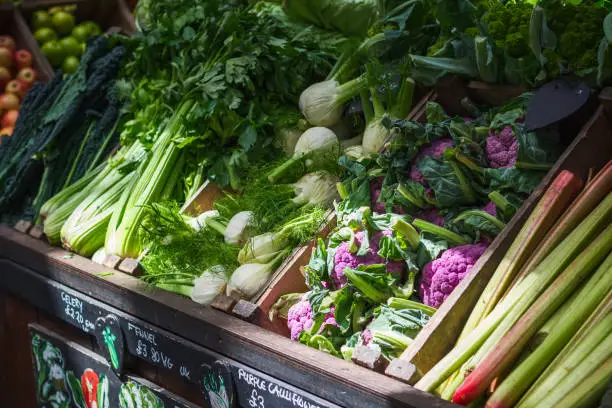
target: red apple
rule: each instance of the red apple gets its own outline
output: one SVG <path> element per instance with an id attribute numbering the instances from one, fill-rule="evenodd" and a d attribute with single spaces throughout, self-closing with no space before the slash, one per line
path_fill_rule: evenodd
<path id="1" fill-rule="evenodd" d="M 19 111 L 17 110 L 9 110 L 4 116 L 2 119 L 1 126 L 5 128 L 12 128 L 14 127 L 18 117 Z"/>
<path id="2" fill-rule="evenodd" d="M 32 63 L 32 57 L 31 53 L 25 50 L 17 50 L 14 55 L 15 61 L 17 65 L 17 69 L 20 70 L 24 68 L 28 68 L 31 67 Z"/>
<path id="3" fill-rule="evenodd" d="M 7 68 L 0 66 L 0 90 L 5 88 L 8 83 L 12 78 L 10 71 Z"/>
<path id="4" fill-rule="evenodd" d="M 34 83 L 37 79 L 37 73 L 34 69 L 30 68 L 24 68 L 19 71 L 19 72 L 17 76 L 17 79 L 25 85 L 27 89 L 31 88 Z"/>
<path id="5" fill-rule="evenodd" d="M 14 39 L 11 37 L 6 35 L 2 35 L 1 37 L 0 35 L 0 47 L 4 47 L 10 49 L 8 50 L 14 51 L 16 46 Z"/>
<path id="6" fill-rule="evenodd" d="M 16 95 L 7 93 L 6 93 L 0 96 L 0 110 L 4 111 L 15 110 L 19 109 L 19 99 Z"/>
<path id="7" fill-rule="evenodd" d="M 11 136 L 13 132 L 14 129 L 11 127 L 7 127 L 9 128 L 4 128 L 0 130 L 0 136 L 6 135 L 7 136 Z"/>
<path id="8" fill-rule="evenodd" d="M 10 69 L 13 65 L 13 56 L 11 50 L 5 47 L 0 47 L 0 67 L 4 67 L 8 69 Z"/>
<path id="9" fill-rule="evenodd" d="M 5 89 L 5 93 L 8 94 L 12 94 L 16 96 L 21 100 L 24 98 L 27 91 L 26 87 L 23 83 L 18 80 L 11 80 L 7 85 Z"/>

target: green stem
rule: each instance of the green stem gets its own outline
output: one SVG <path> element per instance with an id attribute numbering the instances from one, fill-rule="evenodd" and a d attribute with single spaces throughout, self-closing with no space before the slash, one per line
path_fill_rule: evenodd
<path id="1" fill-rule="evenodd" d="M 411 78 L 405 78 L 402 82 L 391 114 L 393 118 L 400 119 L 405 119 L 409 114 L 411 110 L 413 105 L 414 93 L 416 85 L 415 81 Z"/>
<path id="2" fill-rule="evenodd" d="M 305 161 L 305 156 L 301 156 L 297 157 L 294 156 L 286 161 L 276 168 L 268 175 L 268 179 L 270 183 L 277 183 L 290 174 L 299 176 L 303 174 L 307 171 Z"/>
<path id="3" fill-rule="evenodd" d="M 436 311 L 436 309 L 427 305 L 407 299 L 393 297 L 387 300 L 387 305 L 395 310 L 414 309 L 420 310 L 429 316 L 433 316 Z"/>
<path id="4" fill-rule="evenodd" d="M 367 89 L 367 82 L 364 76 L 361 76 L 357 78 L 345 83 L 341 85 L 337 88 L 336 106 L 341 106 L 365 89 Z"/>
<path id="5" fill-rule="evenodd" d="M 221 235 L 224 235 L 227 226 L 223 223 L 216 219 L 211 217 L 210 217 L 205 220 L 205 223 L 207 227 L 212 229 Z"/>
<path id="6" fill-rule="evenodd" d="M 71 168 L 62 188 L 63 189 L 67 187 L 71 184 L 70 182 L 73 176 L 86 144 L 97 122 L 93 121 L 90 124 L 82 141 L 78 152 L 72 164 Z M 89 167 L 87 171 L 94 167 L 93 163 Z"/>
<path id="7" fill-rule="evenodd" d="M 505 213 L 508 211 L 511 204 L 510 203 L 501 193 L 497 191 L 492 191 L 488 196 L 489 198 L 501 212 L 501 213 Z"/>
<path id="8" fill-rule="evenodd" d="M 367 90 L 363 90 L 360 92 L 360 96 L 361 102 L 366 124 L 368 124 L 372 122 L 374 118 L 374 112 L 371 101 L 370 100 L 370 94 Z"/>
<path id="9" fill-rule="evenodd" d="M 370 89 L 370 97 L 372 102 L 374 113 L 374 120 L 377 120 L 383 117 L 385 113 L 385 108 L 380 99 L 380 97 L 376 88 L 372 87 Z"/>
<path id="10" fill-rule="evenodd" d="M 456 176 L 459 181 L 462 191 L 470 203 L 476 202 L 476 197 L 472 188 L 470 184 L 458 165 L 457 163 L 452 160 L 448 162 L 453 169 Z"/>
<path id="11" fill-rule="evenodd" d="M 410 246 L 412 250 L 416 250 L 420 243 L 420 236 L 418 232 L 411 224 L 400 218 L 393 219 L 391 226 L 392 230 L 399 234 L 407 241 Z"/>
<path id="12" fill-rule="evenodd" d="M 469 242 L 464 238 L 460 235 L 453 232 L 447 229 L 426 221 L 417 218 L 413 222 L 413 226 L 419 229 L 419 230 L 433 234 L 445 240 L 450 244 L 457 246 L 462 245 L 467 245 Z"/>
<path id="13" fill-rule="evenodd" d="M 479 210 L 467 210 L 462 213 L 454 219 L 453 224 L 454 224 L 468 217 L 473 216 L 477 216 L 481 217 L 495 225 L 495 226 L 501 230 L 505 227 L 505 224 L 500 220 L 485 211 Z"/>
<path id="14" fill-rule="evenodd" d="M 121 113 L 113 125 L 113 127 L 106 137 L 103 143 L 100 147 L 95 157 L 90 165 L 88 169 L 88 171 L 90 170 L 97 165 L 98 162 L 102 159 L 102 155 L 106 149 L 113 137 L 119 124 Z"/>
<path id="15" fill-rule="evenodd" d="M 414 205 L 419 208 L 423 209 L 427 207 L 427 205 L 421 198 L 416 196 L 409 191 L 405 186 L 401 185 L 397 187 L 397 190 L 400 194 Z"/>
<path id="16" fill-rule="evenodd" d="M 530 170 L 542 171 L 546 171 L 550 170 L 553 166 L 552 164 L 540 164 L 521 162 L 517 161 L 515 164 L 516 167 L 521 169 Z"/>

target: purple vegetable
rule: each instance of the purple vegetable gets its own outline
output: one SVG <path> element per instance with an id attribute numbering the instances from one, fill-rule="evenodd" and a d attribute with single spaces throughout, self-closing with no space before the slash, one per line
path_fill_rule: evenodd
<path id="1" fill-rule="evenodd" d="M 418 161 L 427 156 L 435 158 L 441 158 L 444 151 L 448 148 L 452 148 L 453 144 L 452 139 L 448 138 L 445 138 L 436 140 L 428 146 L 423 147 L 417 155 L 411 168 L 409 178 L 421 184 L 426 185 L 426 182 L 423 177 L 417 166 Z"/>
<path id="2" fill-rule="evenodd" d="M 451 248 L 443 252 L 441 256 L 425 265 L 419 286 L 419 294 L 424 304 L 437 308 L 443 303 L 453 290 L 469 273 L 478 259 L 486 250 L 487 246 L 483 244 L 477 244 L 475 245 L 465 245 Z"/>
<path id="3" fill-rule="evenodd" d="M 379 202 L 378 200 L 381 194 L 384 178 L 385 177 L 379 177 L 372 180 L 370 184 L 371 207 L 373 211 L 379 214 L 383 214 L 387 213 L 384 202 Z M 402 206 L 397 205 L 392 208 L 394 214 L 404 214 L 406 213 Z"/>
<path id="4" fill-rule="evenodd" d="M 496 217 L 496 206 L 494 202 L 491 201 L 485 205 L 482 210 L 486 212 L 495 217 Z"/>
<path id="5" fill-rule="evenodd" d="M 302 331 L 310 329 L 314 325 L 312 306 L 305 296 L 302 300 L 291 307 L 288 312 L 288 327 L 291 332 L 291 340 L 297 340 Z M 334 315 L 335 306 L 332 306 L 331 311 L 326 315 L 325 320 L 318 333 L 322 332 L 325 325 L 332 325 L 337 326 L 337 325 Z"/>
<path id="6" fill-rule="evenodd" d="M 441 226 L 439 227 L 444 227 L 444 218 L 440 215 L 438 210 L 436 209 L 425 209 L 427 210 L 423 210 L 418 213 L 417 218 L 418 218 L 436 225 Z"/>
<path id="7" fill-rule="evenodd" d="M 344 242 L 340 244 L 336 250 L 334 261 L 334 269 L 331 275 L 332 279 L 337 287 L 341 288 L 347 283 L 347 279 L 343 272 L 346 267 L 354 269 L 361 265 L 383 264 L 387 263 L 387 272 L 394 274 L 401 274 L 404 267 L 404 262 L 398 261 L 392 262 L 388 262 L 377 254 L 380 240 L 383 235 L 392 236 L 392 231 L 382 231 L 370 238 L 370 250 L 365 256 L 358 256 L 349 251 L 349 242 Z M 363 232 L 360 231 L 355 234 L 355 241 L 357 246 L 360 246 L 363 239 Z"/>
<path id="8" fill-rule="evenodd" d="M 486 141 L 486 154 L 491 168 L 506 168 L 513 167 L 516 162 L 518 153 L 519 145 L 517 138 L 515 137 L 511 126 L 506 126 L 497 135 L 492 130 Z"/>

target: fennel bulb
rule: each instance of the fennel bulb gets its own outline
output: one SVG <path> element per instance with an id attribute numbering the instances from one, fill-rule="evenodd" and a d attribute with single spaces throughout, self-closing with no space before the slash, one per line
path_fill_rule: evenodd
<path id="1" fill-rule="evenodd" d="M 363 135 L 359 135 L 354 137 L 353 138 L 340 141 L 340 145 L 342 150 L 345 151 L 347 148 L 355 146 L 361 146 L 363 139 Z"/>
<path id="2" fill-rule="evenodd" d="M 363 149 L 365 154 L 378 154 L 391 134 L 390 130 L 385 127 L 382 123 L 382 118 L 380 118 L 375 120 L 368 124 L 364 132 L 362 144 Z"/>
<path id="3" fill-rule="evenodd" d="M 226 243 L 230 245 L 241 246 L 250 238 L 254 228 L 254 222 L 253 213 L 249 211 L 244 211 L 236 214 L 231 218 L 224 232 L 224 239 Z"/>
<path id="4" fill-rule="evenodd" d="M 277 131 L 277 138 L 275 146 L 280 148 L 288 155 L 293 155 L 294 153 L 296 144 L 303 132 L 295 128 L 284 128 Z"/>
<path id="5" fill-rule="evenodd" d="M 314 127 L 305 131 L 300 137 L 295 147 L 294 153 L 292 158 L 286 161 L 272 171 L 268 176 L 270 182 L 274 184 L 286 176 L 292 175 L 294 180 L 304 174 L 307 169 L 316 170 L 337 162 L 340 149 L 340 144 L 334 132 L 329 129 L 322 127 Z"/>
<path id="6" fill-rule="evenodd" d="M 238 262 L 241 264 L 253 263 L 258 258 L 279 252 L 286 248 L 289 244 L 286 234 L 283 231 L 274 233 L 269 232 L 250 238 L 238 254 Z"/>
<path id="7" fill-rule="evenodd" d="M 228 284 L 226 292 L 227 295 L 236 299 L 249 299 L 256 295 L 265 286 L 272 274 L 280 264 L 288 252 L 282 250 L 278 255 L 268 262 L 264 264 L 254 263 L 245 264 L 236 269 L 233 273 Z"/>
<path id="8" fill-rule="evenodd" d="M 356 145 L 358 146 L 351 146 L 345 149 L 344 151 L 344 155 L 353 160 L 359 161 L 365 157 L 365 152 L 362 146 L 360 145 Z"/>
<path id="9" fill-rule="evenodd" d="M 321 172 L 310 173 L 305 175 L 293 185 L 296 196 L 292 201 L 299 205 L 314 205 L 329 208 L 333 203 L 335 199 L 339 198 L 336 185 L 339 181 L 339 179 L 326 172 Z"/>
<path id="10" fill-rule="evenodd" d="M 207 305 L 211 303 L 217 295 L 225 292 L 228 281 L 227 272 L 226 268 L 221 265 L 217 265 L 210 268 L 205 271 L 198 277 L 194 279 L 194 285 L 190 297 L 195 302 L 203 305 Z"/>
<path id="11" fill-rule="evenodd" d="M 186 222 L 193 230 L 197 231 L 201 230 L 207 226 L 207 220 L 214 218 L 219 217 L 219 213 L 215 210 L 210 210 L 212 211 L 207 211 L 203 213 L 196 217 L 185 217 Z"/>
<path id="12" fill-rule="evenodd" d="M 299 103 L 300 110 L 308 122 L 315 126 L 332 126 L 339 122 L 343 113 L 343 105 L 349 100 L 359 93 L 366 86 L 366 82 L 363 76 L 341 85 L 335 80 L 328 80 L 313 84 L 303 91 L 300 96 Z"/>

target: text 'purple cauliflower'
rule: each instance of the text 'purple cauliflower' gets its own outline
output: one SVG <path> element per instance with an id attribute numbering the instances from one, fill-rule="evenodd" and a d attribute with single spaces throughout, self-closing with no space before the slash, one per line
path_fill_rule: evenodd
<path id="1" fill-rule="evenodd" d="M 452 139 L 448 138 L 445 138 L 436 140 L 429 145 L 422 148 L 421 149 L 415 158 L 409 174 L 410 179 L 419 183 L 425 185 L 426 183 L 422 174 L 418 169 L 417 164 L 422 158 L 427 157 L 431 157 L 439 159 L 447 148 L 452 148 L 453 144 Z"/>
<path id="2" fill-rule="evenodd" d="M 441 256 L 425 265 L 419 286 L 419 294 L 424 304 L 432 307 L 437 308 L 442 304 L 460 282 L 467 276 L 478 259 L 486 250 L 488 246 L 481 244 L 474 245 L 465 245 L 451 248 L 443 252 Z"/>
<path id="3" fill-rule="evenodd" d="M 386 262 L 386 260 L 378 255 L 379 245 L 380 240 L 383 235 L 391 236 L 392 232 L 387 230 L 378 233 L 371 237 L 370 244 L 370 249 L 366 255 L 362 256 L 358 256 L 350 252 L 348 241 L 341 243 L 336 250 L 334 258 L 334 268 L 331 274 L 332 279 L 338 288 L 342 287 L 347 283 L 347 279 L 343 272 L 346 267 L 354 269 L 361 265 L 368 265 L 386 263 L 388 273 L 401 275 L 404 267 L 404 262 L 398 261 Z M 360 231 L 355 234 L 355 244 L 359 247 L 363 239 L 363 232 Z"/>
<path id="4" fill-rule="evenodd" d="M 305 297 L 302 300 L 291 307 L 288 312 L 288 320 L 287 324 L 290 331 L 292 340 L 297 340 L 301 332 L 305 330 L 309 330 L 314 324 L 312 307 L 309 301 Z M 331 311 L 326 315 L 325 320 L 319 331 L 320 333 L 326 325 L 338 326 L 334 316 L 335 306 L 332 306 Z"/>
<path id="5" fill-rule="evenodd" d="M 518 141 L 514 134 L 511 126 L 505 126 L 502 131 L 497 134 L 495 134 L 492 130 L 486 140 L 486 153 L 489 164 L 491 168 L 506 168 L 513 167 L 516 162 L 518 153 L 519 145 Z"/>

